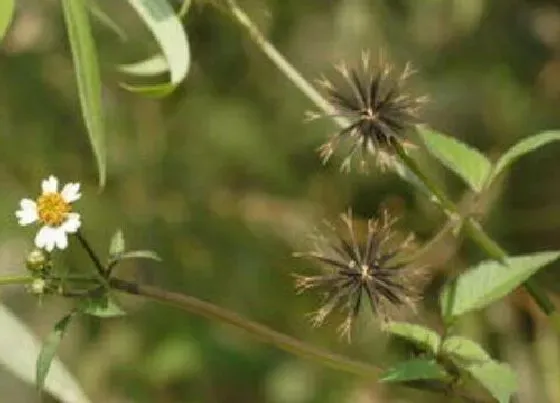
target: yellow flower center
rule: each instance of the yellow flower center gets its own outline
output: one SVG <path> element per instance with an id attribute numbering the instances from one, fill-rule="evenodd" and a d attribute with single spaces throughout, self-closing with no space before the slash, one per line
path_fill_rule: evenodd
<path id="1" fill-rule="evenodd" d="M 60 193 L 47 193 L 40 196 L 36 201 L 38 214 L 40 221 L 49 226 L 54 227 L 60 226 L 67 216 L 67 215 L 71 210 L 70 204 L 65 201 Z"/>

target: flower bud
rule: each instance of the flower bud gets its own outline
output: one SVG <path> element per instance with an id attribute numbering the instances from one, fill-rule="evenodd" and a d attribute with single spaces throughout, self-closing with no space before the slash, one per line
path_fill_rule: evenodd
<path id="1" fill-rule="evenodd" d="M 44 294 L 46 286 L 46 281 L 43 279 L 39 278 L 33 280 L 28 289 L 29 292 L 34 295 L 40 295 Z"/>
<path id="2" fill-rule="evenodd" d="M 50 258 L 49 254 L 45 251 L 41 249 L 36 248 L 29 253 L 26 259 L 26 266 L 29 271 L 33 273 L 46 269 L 50 264 Z"/>

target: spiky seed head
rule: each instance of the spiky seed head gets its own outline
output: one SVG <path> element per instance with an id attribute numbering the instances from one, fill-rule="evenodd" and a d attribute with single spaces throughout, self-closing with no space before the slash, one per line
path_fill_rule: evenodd
<path id="1" fill-rule="evenodd" d="M 341 170 L 349 170 L 354 159 L 356 159 L 361 169 L 366 170 L 371 156 L 378 165 L 384 166 L 393 154 L 395 142 L 404 145 L 410 144 L 406 138 L 406 131 L 413 125 L 419 122 L 418 111 L 420 107 L 428 99 L 424 97 L 414 97 L 405 91 L 406 81 L 414 72 L 409 63 L 399 74 L 380 56 L 374 65 L 371 61 L 368 53 L 363 53 L 361 65 L 353 69 L 343 62 L 335 66 L 338 76 L 335 80 L 329 80 L 323 77 L 316 82 L 323 89 L 332 108 L 331 113 L 308 113 L 307 118 L 329 117 L 344 121 L 344 126 L 318 149 L 325 164 L 339 147 L 346 147 L 346 155 L 341 166 Z"/>
<path id="2" fill-rule="evenodd" d="M 295 256 L 309 258 L 320 263 L 325 269 L 324 273 L 312 276 L 294 275 L 296 292 L 300 293 L 313 289 L 320 291 L 323 295 L 322 304 L 319 309 L 311 314 L 311 320 L 314 326 L 320 326 L 334 310 L 341 310 L 346 317 L 338 329 L 340 334 L 346 336 L 349 341 L 354 320 L 360 312 L 364 296 L 374 313 L 382 322 L 386 322 L 403 308 L 409 308 L 414 311 L 416 303 L 420 298 L 421 286 L 424 277 L 419 267 L 403 262 L 404 254 L 411 249 L 413 237 L 409 236 L 405 239 L 398 239 L 397 234 L 390 229 L 396 221 L 385 211 L 378 220 L 369 219 L 367 223 L 367 228 L 362 238 L 356 229 L 350 211 L 342 216 L 343 232 L 337 230 L 333 225 L 326 223 L 327 231 L 316 231 L 313 237 L 314 248 L 308 252 L 295 254 Z"/>

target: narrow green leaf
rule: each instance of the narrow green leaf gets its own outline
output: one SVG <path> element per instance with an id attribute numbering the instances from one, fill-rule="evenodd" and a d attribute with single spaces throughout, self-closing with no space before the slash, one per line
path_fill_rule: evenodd
<path id="1" fill-rule="evenodd" d="M 54 327 L 53 331 L 49 334 L 42 347 L 37 359 L 36 368 L 36 385 L 39 390 L 42 390 L 52 362 L 55 356 L 61 341 L 70 322 L 73 317 L 74 313 L 72 312 L 61 319 Z"/>
<path id="2" fill-rule="evenodd" d="M 125 240 L 123 232 L 120 229 L 115 232 L 110 241 L 109 254 L 112 257 L 118 256 L 124 252 L 126 247 Z"/>
<path id="3" fill-rule="evenodd" d="M 0 348 L 0 364 L 24 382 L 32 385 L 36 384 L 37 358 L 41 350 L 41 344 L 27 326 L 5 306 L 0 304 Z M 90 403 L 79 383 L 56 356 L 52 361 L 48 376 L 44 384 L 44 390 L 61 402 L 84 403 Z"/>
<path id="4" fill-rule="evenodd" d="M 160 54 L 157 54 L 145 60 L 135 63 L 129 64 L 125 64 L 118 66 L 118 69 L 123 72 L 131 75 L 140 76 L 154 76 L 159 75 L 165 73 L 169 71 L 169 66 L 164 56 Z"/>
<path id="5" fill-rule="evenodd" d="M 2 0 L 0 3 L 0 40 L 2 39 L 7 31 L 10 24 L 12 20 L 15 6 L 15 0 Z"/>
<path id="6" fill-rule="evenodd" d="M 188 12 L 192 3 L 192 0 L 183 0 L 183 2 L 180 9 L 178 13 L 179 18 L 181 18 L 182 19 Z"/>
<path id="7" fill-rule="evenodd" d="M 171 84 L 162 84 L 147 86 L 137 86 L 124 83 L 118 83 L 121 87 L 131 92 L 140 94 L 156 98 L 160 98 L 166 96 L 175 90 L 175 86 Z"/>
<path id="8" fill-rule="evenodd" d="M 475 363 L 478 364 L 491 360 L 490 355 L 477 343 L 467 338 L 460 336 L 451 336 L 446 338 L 442 346 L 442 354 L 445 356 L 450 358 L 457 366 L 462 367 Z"/>
<path id="9" fill-rule="evenodd" d="M 407 361 L 400 362 L 390 368 L 380 375 L 379 382 L 404 382 L 420 380 L 444 380 L 448 378 L 448 375 L 442 366 L 441 366 L 433 359 L 418 358 Z"/>
<path id="10" fill-rule="evenodd" d="M 483 187 L 491 171 L 491 163 L 485 156 L 475 149 L 461 142 L 455 138 L 445 135 L 430 128 L 418 126 L 418 132 L 430 153 L 449 169 L 464 180 L 474 191 L 480 191 Z"/>
<path id="11" fill-rule="evenodd" d="M 517 389 L 517 379 L 516 375 L 508 365 L 496 362 L 497 361 L 488 361 L 478 365 L 472 365 L 466 368 L 466 371 L 484 387 L 486 388 L 493 397 L 501 403 L 509 403 L 512 396 Z"/>
<path id="12" fill-rule="evenodd" d="M 188 72 L 190 65 L 190 51 L 186 33 L 183 28 L 179 17 L 175 14 L 173 9 L 166 0 L 128 0 L 129 4 L 135 9 L 155 38 L 161 50 L 167 61 L 170 71 L 171 84 L 175 87 L 183 80 Z"/>
<path id="13" fill-rule="evenodd" d="M 131 251 L 123 253 L 118 256 L 118 260 L 131 259 L 148 259 L 157 261 L 161 262 L 162 260 L 156 252 L 149 250 L 138 250 L 134 251 Z"/>
<path id="14" fill-rule="evenodd" d="M 423 326 L 404 322 L 390 322 L 384 329 L 395 336 L 402 338 L 414 344 L 424 351 L 436 354 L 441 338 L 436 332 Z"/>
<path id="15" fill-rule="evenodd" d="M 93 298 L 88 298 L 81 301 L 79 309 L 80 312 L 89 315 L 104 318 L 117 317 L 126 315 L 126 312 L 121 309 L 107 294 L 99 297 Z"/>
<path id="16" fill-rule="evenodd" d="M 88 0 L 87 3 L 88 8 L 92 16 L 98 21 L 114 32 L 118 36 L 120 40 L 124 42 L 128 39 L 126 32 L 98 5 L 96 0 Z"/>
<path id="17" fill-rule="evenodd" d="M 504 154 L 500 158 L 497 162 L 494 168 L 491 176 L 488 181 L 488 184 L 492 182 L 502 171 L 522 156 L 536 150 L 536 149 L 552 142 L 560 140 L 560 130 L 553 131 L 546 131 L 541 133 L 524 139 L 513 146 Z"/>
<path id="18" fill-rule="evenodd" d="M 506 258 L 507 265 L 494 260 L 482 262 L 464 273 L 445 286 L 440 297 L 442 312 L 447 321 L 466 313 L 484 307 L 508 294 L 524 282 L 541 268 L 552 262 L 560 257 L 560 252 L 541 252 L 536 254 Z"/>
<path id="19" fill-rule="evenodd" d="M 88 132 L 89 138 L 97 163 L 99 174 L 99 187 L 104 187 L 106 176 L 106 137 L 102 105 L 101 82 L 97 55 L 87 10 L 84 0 L 62 0 L 64 16 L 69 37 L 77 80 L 78 89 L 82 112 Z"/>

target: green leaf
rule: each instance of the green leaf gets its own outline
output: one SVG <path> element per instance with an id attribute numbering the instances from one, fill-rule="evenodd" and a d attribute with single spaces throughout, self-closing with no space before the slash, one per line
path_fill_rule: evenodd
<path id="1" fill-rule="evenodd" d="M 530 255 L 506 258 L 506 265 L 494 260 L 485 261 L 470 269 L 446 285 L 443 290 L 440 298 L 442 313 L 447 321 L 466 313 L 484 307 L 508 294 L 524 282 L 541 268 L 552 262 L 560 257 L 560 252 L 541 252 Z"/>
<path id="2" fill-rule="evenodd" d="M 141 94 L 152 97 L 156 98 L 160 98 L 166 96 L 175 90 L 175 86 L 171 84 L 159 84 L 148 86 L 137 86 L 124 83 L 118 83 L 121 87 L 131 92 Z"/>
<path id="3" fill-rule="evenodd" d="M 182 19 L 188 12 L 192 3 L 192 0 L 183 0 L 183 2 L 180 9 L 178 13 L 179 18 L 181 18 Z"/>
<path id="4" fill-rule="evenodd" d="M 15 0 L 2 0 L 0 3 L 0 40 L 2 39 L 7 31 L 10 24 L 12 20 L 13 15 L 15 6 Z"/>
<path id="5" fill-rule="evenodd" d="M 104 187 L 106 176 L 106 137 L 101 96 L 101 82 L 97 55 L 87 10 L 84 0 L 62 0 L 64 16 L 68 32 L 77 79 L 78 89 L 82 112 L 99 171 L 99 187 Z"/>
<path id="6" fill-rule="evenodd" d="M 102 296 L 94 298 L 94 297 L 84 299 L 80 302 L 80 306 L 79 308 L 80 312 L 89 315 L 104 318 L 117 317 L 126 315 L 126 313 L 106 294 Z"/>
<path id="7" fill-rule="evenodd" d="M 442 354 L 450 358 L 457 366 L 462 367 L 475 363 L 478 364 L 491 360 L 490 355 L 477 343 L 471 340 L 461 336 L 451 336 L 446 338 L 442 346 Z"/>
<path id="8" fill-rule="evenodd" d="M 390 322 L 384 329 L 395 336 L 402 338 L 414 344 L 418 347 L 427 352 L 434 354 L 436 354 L 441 338 L 436 332 L 423 326 L 404 322 Z"/>
<path id="9" fill-rule="evenodd" d="M 131 75 L 142 76 L 153 76 L 162 74 L 169 71 L 169 66 L 164 56 L 160 54 L 157 54 L 146 60 L 135 63 L 129 64 L 125 64 L 118 66 L 118 69 L 123 72 Z"/>
<path id="10" fill-rule="evenodd" d="M 400 362 L 390 368 L 382 373 L 379 380 L 381 382 L 404 382 L 420 380 L 444 380 L 448 378 L 448 375 L 442 366 L 441 366 L 433 359 L 418 358 L 407 361 Z"/>
<path id="11" fill-rule="evenodd" d="M 36 383 L 37 358 L 41 349 L 41 344 L 30 329 L 4 305 L 0 304 L 0 348 L 0 364 L 21 380 L 32 385 Z M 84 403 L 91 403 L 77 381 L 65 367 L 59 359 L 55 357 L 52 361 L 48 376 L 44 384 L 44 390 L 61 402 Z"/>
<path id="12" fill-rule="evenodd" d="M 36 368 L 36 385 L 39 390 L 42 390 L 52 362 L 55 356 L 61 341 L 70 322 L 74 315 L 74 311 L 61 319 L 54 327 L 53 331 L 49 334 L 42 347 L 37 359 Z"/>
<path id="13" fill-rule="evenodd" d="M 130 251 L 123 253 L 118 256 L 118 260 L 131 259 L 148 259 L 157 261 L 161 262 L 162 260 L 156 252 L 149 250 L 138 250 L 134 251 Z"/>
<path id="14" fill-rule="evenodd" d="M 120 255 L 125 251 L 125 240 L 123 232 L 120 229 L 116 231 L 112 237 L 110 242 L 109 253 L 110 256 L 113 257 Z"/>
<path id="15" fill-rule="evenodd" d="M 467 372 L 485 388 L 486 388 L 493 397 L 501 403 L 508 403 L 517 389 L 517 379 L 516 375 L 508 365 L 496 362 L 497 361 L 488 361 L 481 364 L 468 366 L 470 367 L 465 368 Z"/>
<path id="16" fill-rule="evenodd" d="M 418 126 L 418 132 L 430 153 L 444 165 L 464 180 L 470 186 L 472 190 L 479 192 L 483 187 L 491 171 L 491 163 L 485 156 L 478 151 L 454 138 L 443 134 L 427 127 Z"/>
<path id="17" fill-rule="evenodd" d="M 522 156 L 531 152 L 551 142 L 560 140 L 560 133 L 559 129 L 554 131 L 547 131 L 524 139 L 513 146 L 504 154 L 500 158 L 497 162 L 489 179 L 488 184 L 492 182 L 502 171 Z"/>
<path id="18" fill-rule="evenodd" d="M 126 41 L 128 38 L 126 33 L 108 14 L 104 12 L 102 8 L 98 5 L 96 0 L 88 0 L 87 3 L 88 8 L 92 16 L 98 21 L 114 32 L 118 36 L 121 41 Z"/>
<path id="19" fill-rule="evenodd" d="M 170 89 L 174 88 L 185 78 L 190 66 L 190 51 L 186 33 L 183 28 L 180 20 L 166 0 L 128 0 L 129 4 L 135 9 L 148 28 L 154 36 L 161 50 L 167 61 L 170 71 L 171 84 Z"/>

